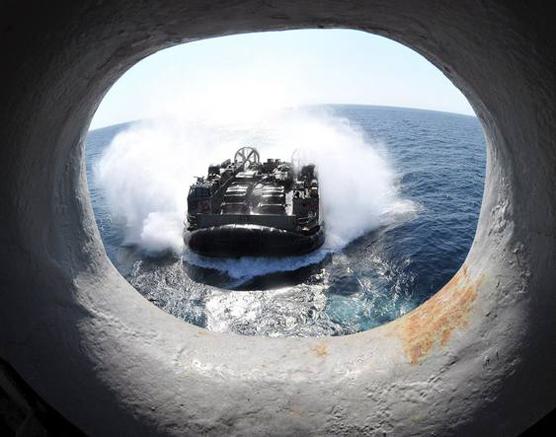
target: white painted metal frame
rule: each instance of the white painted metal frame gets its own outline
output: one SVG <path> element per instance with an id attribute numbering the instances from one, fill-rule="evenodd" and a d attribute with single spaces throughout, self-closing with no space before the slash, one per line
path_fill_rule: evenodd
<path id="1" fill-rule="evenodd" d="M 2 141 L 0 193 L 0 287 L 0 353 L 43 398 L 90 435 L 286 434 L 345 435 L 474 435 L 514 435 L 556 406 L 556 342 L 554 285 L 556 281 L 556 133 L 553 34 L 541 4 L 497 1 L 457 2 L 382 0 L 356 1 L 186 1 L 142 2 L 124 0 L 108 2 L 21 2 L 5 7 L 0 17 L 3 52 L 0 137 Z M 418 51 L 443 71 L 465 93 L 483 123 L 489 148 L 485 193 L 476 237 L 465 264 L 451 282 L 418 309 L 393 322 L 361 334 L 331 338 L 265 338 L 213 333 L 175 319 L 145 300 L 124 280 L 107 259 L 90 207 L 83 162 L 83 142 L 90 119 L 105 92 L 133 64 L 158 49 L 197 39 L 240 32 L 302 28 L 354 28 L 390 37 Z M 29 16 L 42 18 L 31 25 Z"/>

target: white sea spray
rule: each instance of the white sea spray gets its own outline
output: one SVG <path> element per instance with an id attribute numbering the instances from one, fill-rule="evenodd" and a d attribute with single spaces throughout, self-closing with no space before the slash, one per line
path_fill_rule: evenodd
<path id="1" fill-rule="evenodd" d="M 267 103 L 259 113 L 252 108 L 253 101 L 246 105 L 238 105 L 236 112 L 230 105 L 214 114 L 206 103 L 195 111 L 191 109 L 181 111 L 169 104 L 159 117 L 134 124 L 116 136 L 104 152 L 95 169 L 95 182 L 102 189 L 113 220 L 125 232 L 124 244 L 134 245 L 151 255 L 170 251 L 180 256 L 184 249 L 184 224 L 186 216 L 188 189 L 195 177 L 206 174 L 207 166 L 232 157 L 237 148 L 247 145 L 258 147 L 262 158 L 278 158 L 316 164 L 320 180 L 322 213 L 326 228 L 326 241 L 322 254 L 340 250 L 353 240 L 380 226 L 396 220 L 398 212 L 405 216 L 415 210 L 415 204 L 401 197 L 396 182 L 396 175 L 387 158 L 384 144 L 366 137 L 362 129 L 325 107 L 272 107 Z M 296 257 L 273 263 L 259 259 L 217 261 L 188 256 L 188 262 L 229 272 L 233 276 L 241 276 L 242 272 L 267 273 L 271 270 L 290 270 L 315 261 L 309 256 L 302 261 Z"/>

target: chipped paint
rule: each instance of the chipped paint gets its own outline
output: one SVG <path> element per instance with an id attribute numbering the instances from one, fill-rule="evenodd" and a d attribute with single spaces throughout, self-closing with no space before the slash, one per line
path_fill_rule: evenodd
<path id="1" fill-rule="evenodd" d="M 312 350 L 316 355 L 318 357 L 323 358 L 327 356 L 329 352 L 328 351 L 328 347 L 326 343 L 322 342 L 315 345 L 312 349 Z"/>
<path id="2" fill-rule="evenodd" d="M 426 302 L 395 323 L 401 337 L 405 354 L 411 364 L 418 364 L 433 348 L 437 344 L 443 347 L 447 345 L 455 330 L 465 328 L 468 324 L 470 311 L 477 296 L 477 289 L 483 278 L 475 279 L 470 278 L 468 268 L 464 265 L 460 270 L 442 289 Z"/>
<path id="3" fill-rule="evenodd" d="M 27 25 L 26 17 L 41 12 L 27 2 L 11 2 L 1 16 L 5 59 L 2 71 L 8 84 L 2 91 L 2 161 L 0 233 L 2 259 L 0 321 L 0 353 L 30 387 L 86 435 L 334 435 L 393 435 L 402 437 L 424 435 L 519 434 L 556 405 L 555 245 L 556 189 L 555 118 L 554 26 L 544 26 L 545 4 L 487 0 L 471 2 L 410 2 L 379 0 L 360 2 L 284 0 L 280 2 L 173 0 L 162 2 L 85 2 L 49 2 L 47 18 L 38 26 Z M 389 37 L 408 46 L 440 66 L 469 99 L 485 129 L 488 151 L 483 205 L 469 259 L 469 277 L 464 273 L 420 308 L 398 320 L 365 332 L 334 338 L 255 338 L 215 332 L 194 338 L 201 329 L 182 322 L 153 306 L 131 287 L 107 259 L 91 209 L 82 160 L 84 136 L 95 108 L 112 83 L 141 57 L 177 43 L 236 33 L 321 26 L 359 29 Z M 289 22 L 272 22 L 274 13 L 289 16 Z M 519 255 L 511 252 L 517 241 L 525 244 Z M 458 360 L 447 360 L 447 351 L 457 352 Z M 490 215 L 497 204 L 507 208 Z M 478 271 L 487 271 L 482 285 Z"/>

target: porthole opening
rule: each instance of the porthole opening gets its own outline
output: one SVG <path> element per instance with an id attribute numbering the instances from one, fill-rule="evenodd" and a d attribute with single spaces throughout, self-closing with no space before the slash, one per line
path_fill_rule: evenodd
<path id="1" fill-rule="evenodd" d="M 356 31 L 322 30 L 241 35 L 197 42 L 164 50 L 138 63 L 117 82 L 98 109 L 87 139 L 86 154 L 89 188 L 98 226 L 109 258 L 127 280 L 147 299 L 176 317 L 210 330 L 250 335 L 295 336 L 343 335 L 366 330 L 394 319 L 416 307 L 442 287 L 460 267 L 473 240 L 482 196 L 485 161 L 485 146 L 481 127 L 461 93 L 433 66 L 410 49 L 383 38 Z M 265 158 L 315 162 L 318 168 L 326 236 L 325 246 L 307 255 L 285 257 L 208 258 L 191 252 L 183 238 L 189 185 L 213 163 L 232 157 L 237 147 L 254 144 Z M 364 61 L 356 53 L 377 54 Z"/>

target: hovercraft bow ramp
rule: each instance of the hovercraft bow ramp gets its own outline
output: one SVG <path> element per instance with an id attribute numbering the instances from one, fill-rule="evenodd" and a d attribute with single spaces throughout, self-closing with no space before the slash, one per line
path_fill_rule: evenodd
<path id="1" fill-rule="evenodd" d="M 89 435 L 305 435 L 516 435 L 556 406 L 556 155 L 554 25 L 542 2 L 455 2 L 380 0 L 358 1 L 186 1 L 145 2 L 119 1 L 4 2 L 0 16 L 2 53 L 0 223 L 1 253 L 0 356 L 40 398 Z M 462 268 L 444 288 L 414 311 L 393 322 L 360 334 L 333 338 L 262 338 L 212 333 L 173 318 L 145 300 L 118 274 L 105 255 L 89 202 L 83 162 L 83 142 L 91 117 L 107 89 L 135 62 L 162 48 L 197 39 L 242 32 L 310 27 L 360 29 L 392 38 L 418 51 L 441 69 L 467 96 L 483 123 L 488 142 L 488 169 L 480 219 L 474 243 Z M 35 404 L 17 401 L 25 393 L 8 383 L 3 370 L 0 381 L 4 393 L 31 418 Z"/>

